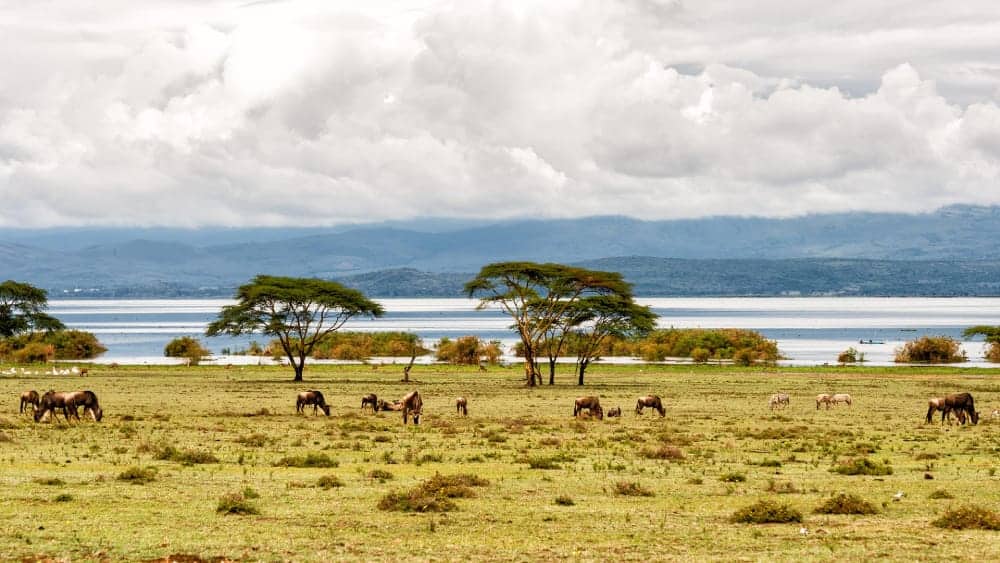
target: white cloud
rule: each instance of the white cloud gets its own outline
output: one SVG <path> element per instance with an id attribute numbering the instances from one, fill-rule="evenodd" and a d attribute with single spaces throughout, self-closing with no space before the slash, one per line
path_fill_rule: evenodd
<path id="1" fill-rule="evenodd" d="M 942 6 L 927 2 L 732 2 L 667 0 L 506 2 L 480 0 L 370 3 L 303 1 L 251 3 L 145 2 L 141 10 L 124 1 L 52 11 L 32 2 L 0 8 L 0 185 L 0 226 L 35 226 L 83 224 L 162 225 L 328 224 L 424 216 L 523 217 L 625 214 L 648 219 L 724 214 L 790 215 L 830 211 L 924 211 L 952 203 L 1000 204 L 1000 9 L 989 2 Z"/>

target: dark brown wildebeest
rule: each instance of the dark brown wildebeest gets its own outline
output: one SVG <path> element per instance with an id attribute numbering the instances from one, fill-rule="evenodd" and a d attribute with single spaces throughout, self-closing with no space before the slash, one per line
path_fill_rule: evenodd
<path id="1" fill-rule="evenodd" d="M 84 409 L 84 415 L 89 414 L 95 422 L 100 422 L 103 416 L 103 411 L 99 404 L 96 394 L 89 390 L 66 393 L 64 398 L 66 410 L 74 416 L 78 420 L 80 420 L 78 409 L 82 406 Z"/>
<path id="2" fill-rule="evenodd" d="M 968 393 L 959 393 L 955 394 L 950 394 L 945 397 L 945 408 L 943 416 L 947 416 L 954 410 L 959 417 L 961 425 L 965 423 L 962 415 L 966 415 L 973 425 L 978 424 L 979 417 L 979 413 L 975 411 L 974 403 L 972 395 Z"/>
<path id="3" fill-rule="evenodd" d="M 20 396 L 20 407 L 19 412 L 23 414 L 25 411 L 25 405 L 32 405 L 33 410 L 38 408 L 40 399 L 39 394 L 34 390 L 27 391 L 24 391 Z"/>
<path id="4" fill-rule="evenodd" d="M 49 390 L 41 396 L 38 407 L 35 409 L 33 418 L 35 422 L 41 421 L 47 413 L 51 412 L 53 419 L 57 420 L 56 409 L 61 409 L 67 422 L 69 418 L 66 402 L 66 397 L 67 393 L 57 392 L 53 390 Z"/>
<path id="5" fill-rule="evenodd" d="M 604 415 L 603 410 L 600 404 L 598 396 L 582 396 L 575 399 L 574 414 L 575 417 L 579 415 L 585 408 L 590 416 L 595 416 L 602 421 Z"/>
<path id="6" fill-rule="evenodd" d="M 622 413 L 621 408 L 619 407 L 616 407 L 609 409 L 606 415 L 608 417 L 620 417 Z"/>
<path id="7" fill-rule="evenodd" d="M 659 396 L 651 395 L 638 398 L 635 411 L 637 415 L 641 415 L 644 408 L 652 408 L 659 412 L 661 417 L 665 416 L 665 410 L 662 404 L 661 398 Z"/>
<path id="8" fill-rule="evenodd" d="M 465 397 L 458 397 L 456 400 L 456 405 L 457 413 L 461 414 L 464 416 L 468 415 L 467 405 L 468 401 Z"/>
<path id="9" fill-rule="evenodd" d="M 370 407 L 373 413 L 377 411 L 379 402 L 376 394 L 371 393 L 362 397 L 361 402 L 361 410 L 364 411 L 366 405 Z"/>
<path id="10" fill-rule="evenodd" d="M 415 389 L 403 397 L 401 401 L 404 425 L 408 422 L 408 417 L 412 416 L 414 425 L 419 424 L 419 420 L 422 412 L 422 399 L 417 391 Z"/>
<path id="11" fill-rule="evenodd" d="M 330 416 L 330 411 L 329 407 L 325 402 L 323 394 L 317 390 L 311 390 L 298 393 L 296 403 L 296 413 L 304 413 L 304 409 L 306 405 L 312 405 L 314 408 L 314 416 L 316 413 L 318 408 L 322 409 L 326 416 Z"/>

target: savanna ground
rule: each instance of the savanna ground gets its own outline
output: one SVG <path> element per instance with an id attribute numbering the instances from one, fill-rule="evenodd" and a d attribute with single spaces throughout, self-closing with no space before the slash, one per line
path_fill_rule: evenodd
<path id="1" fill-rule="evenodd" d="M 1000 531 L 948 531 L 930 525 L 944 511 L 970 503 L 1000 511 L 1000 424 L 990 420 L 989 411 L 1000 406 L 1000 372 L 989 370 L 844 368 L 745 368 L 702 366 L 594 366 L 582 390 L 566 372 L 555 387 L 524 388 L 519 367 L 477 370 L 438 366 L 415 366 L 410 384 L 401 383 L 399 366 L 308 366 L 304 385 L 292 383 L 288 367 L 92 367 L 90 377 L 4 377 L 0 382 L 6 406 L 0 414 L 0 559 L 143 560 L 182 554 L 204 558 L 267 560 L 407 559 L 474 560 L 709 560 L 1000 560 Z M 101 423 L 36 423 L 16 412 L 19 392 L 89 388 L 98 394 L 106 415 Z M 396 512 L 376 508 L 388 492 L 409 490 L 435 475 L 473 474 L 488 481 L 446 513 Z M 971 391 L 984 418 L 978 427 L 924 424 L 927 398 L 957 391 Z M 359 397 L 368 392 L 396 399 L 417 388 L 425 399 L 422 424 L 403 427 L 400 413 L 361 414 Z M 802 524 L 738 524 L 728 521 L 733 512 L 764 498 L 787 503 L 804 513 Z M 838 492 L 855 493 L 879 509 L 875 515 L 821 515 L 812 510 Z M 572 419 L 573 398 L 583 393 L 599 395 L 605 408 L 620 406 L 625 415 L 617 419 Z M 325 392 L 332 416 L 295 415 L 295 393 L 312 388 Z M 839 462 L 864 458 L 891 465 L 892 474 L 847 476 L 829 471 Z M 221 514 L 217 510 L 223 496 L 247 491 L 257 515 Z M 634 414 L 635 398 L 648 392 L 663 396 L 668 416 Z M 851 393 L 855 405 L 816 410 L 813 397 L 822 391 Z M 767 398 L 778 389 L 792 395 L 788 409 L 769 411 Z M 469 397 L 469 417 L 456 416 L 454 398 Z M 311 456 L 312 463 L 332 467 L 287 467 Z"/>

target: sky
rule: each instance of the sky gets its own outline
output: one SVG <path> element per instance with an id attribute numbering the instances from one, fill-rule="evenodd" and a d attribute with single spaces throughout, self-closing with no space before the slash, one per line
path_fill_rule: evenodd
<path id="1" fill-rule="evenodd" d="M 1000 205 L 1000 2 L 984 1 L 759 0 L 745 3 L 716 0 L 518 0 L 302 1 L 120 0 L 0 1 L 0 227 L 109 226 L 319 226 L 434 217 L 487 220 L 622 215 L 651 220 L 724 215 L 786 216 L 845 211 L 926 212 L 950 204 Z"/>

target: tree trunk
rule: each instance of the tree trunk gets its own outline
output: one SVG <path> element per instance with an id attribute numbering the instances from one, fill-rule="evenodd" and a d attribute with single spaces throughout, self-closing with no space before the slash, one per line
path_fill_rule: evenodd
<path id="1" fill-rule="evenodd" d="M 550 357 L 549 360 L 549 385 L 554 385 L 554 379 L 556 368 L 556 358 Z"/>
<path id="2" fill-rule="evenodd" d="M 295 373 L 294 381 L 299 382 L 303 381 L 304 363 L 297 363 L 293 360 L 292 362 Z"/>
<path id="3" fill-rule="evenodd" d="M 584 379 L 585 371 L 589 365 L 589 361 L 582 361 L 579 366 L 579 374 L 578 385 L 583 387 L 584 383 Z"/>
<path id="4" fill-rule="evenodd" d="M 411 352 L 411 357 L 408 365 L 404 367 L 404 375 L 403 382 L 409 382 L 409 375 L 412 368 L 414 364 L 416 355 L 416 348 L 414 347 Z"/>
<path id="5" fill-rule="evenodd" d="M 524 347 L 525 368 L 525 372 L 526 382 L 529 387 L 534 387 L 535 383 L 536 363 L 535 365 L 534 351 L 527 346 Z"/>

